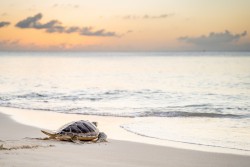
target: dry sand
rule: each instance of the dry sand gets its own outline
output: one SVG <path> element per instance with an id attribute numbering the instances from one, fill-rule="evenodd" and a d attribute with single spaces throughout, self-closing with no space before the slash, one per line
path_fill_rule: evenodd
<path id="1" fill-rule="evenodd" d="M 105 166 L 109 167 L 130 166 L 140 166 L 147 167 L 145 166 L 174 167 L 207 167 L 205 166 L 214 167 L 250 167 L 250 156 L 245 156 L 228 154 L 212 153 L 180 149 L 161 146 L 114 140 L 109 140 L 109 143 L 91 144 L 78 144 L 67 142 L 45 141 L 26 138 L 43 137 L 43 133 L 40 133 L 40 129 L 20 124 L 14 121 L 8 116 L 4 114 L 0 114 L 0 166 L 3 167 L 45 167 L 49 166 L 60 167 L 66 167 L 70 166 L 75 167 L 79 166 L 96 167 L 100 166 L 101 167 Z"/>

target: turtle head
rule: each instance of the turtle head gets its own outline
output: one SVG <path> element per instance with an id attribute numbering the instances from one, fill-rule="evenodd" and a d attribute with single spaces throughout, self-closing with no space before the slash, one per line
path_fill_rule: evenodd
<path id="1" fill-rule="evenodd" d="M 92 124 L 93 124 L 97 127 L 98 126 L 98 122 L 92 122 Z"/>
<path id="2" fill-rule="evenodd" d="M 100 132 L 98 136 L 98 138 L 96 142 L 107 142 L 107 135 L 105 133 L 101 132 Z"/>

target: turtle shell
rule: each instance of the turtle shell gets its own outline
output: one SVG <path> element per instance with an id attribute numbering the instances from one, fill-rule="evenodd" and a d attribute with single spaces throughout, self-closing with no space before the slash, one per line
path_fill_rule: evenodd
<path id="1" fill-rule="evenodd" d="M 78 121 L 71 122 L 63 126 L 57 130 L 57 134 L 61 135 L 70 136 L 77 136 L 81 139 L 82 137 L 83 141 L 85 138 L 86 140 L 91 139 L 97 138 L 99 134 L 99 131 L 96 126 L 92 123 L 88 121 L 82 120 Z"/>

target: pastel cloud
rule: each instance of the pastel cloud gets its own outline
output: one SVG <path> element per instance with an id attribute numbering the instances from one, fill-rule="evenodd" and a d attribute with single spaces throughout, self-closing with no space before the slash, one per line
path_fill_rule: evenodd
<path id="1" fill-rule="evenodd" d="M 171 16 L 173 16 L 173 14 L 168 14 L 154 15 L 150 15 L 147 14 L 143 15 L 139 16 L 141 15 L 128 15 L 121 17 L 124 19 L 130 20 L 131 18 L 131 20 L 136 19 L 163 19 L 167 18 Z"/>
<path id="2" fill-rule="evenodd" d="M 95 31 L 94 32 L 92 27 L 85 27 L 79 30 L 80 34 L 80 35 L 89 36 L 116 36 L 116 33 L 114 32 L 106 32 L 105 29 L 102 29 Z"/>
<path id="3" fill-rule="evenodd" d="M 186 36 L 184 37 L 180 37 L 179 40 L 182 41 L 189 43 L 191 43 L 197 45 L 205 45 L 203 46 L 210 45 L 215 45 L 228 43 L 239 40 L 241 38 L 247 35 L 247 31 L 245 31 L 241 33 L 237 34 L 233 34 L 227 30 L 224 31 L 226 32 L 221 32 L 215 33 L 217 32 L 211 32 L 208 36 L 204 35 L 197 37 L 190 37 Z"/>
<path id="4" fill-rule="evenodd" d="M 5 12 L 0 15 L 4 17 L 7 16 L 9 15 Z"/>
<path id="5" fill-rule="evenodd" d="M 95 30 L 94 31 L 92 27 L 81 27 L 75 26 L 69 27 L 63 26 L 61 22 L 57 20 L 52 20 L 46 23 L 41 23 L 40 20 L 42 19 L 43 15 L 40 13 L 39 13 L 34 16 L 32 16 L 20 21 L 16 24 L 16 27 L 24 29 L 28 28 L 37 29 L 43 29 L 48 33 L 67 33 L 65 34 L 72 33 L 78 33 L 79 35 L 86 36 L 92 36 L 109 37 L 116 36 L 118 35 L 114 32 L 110 32 L 105 30 L 106 29 Z"/>
<path id="6" fill-rule="evenodd" d="M 10 22 L 7 22 L 4 21 L 0 22 L 0 28 L 6 27 L 6 26 L 10 25 Z"/>
<path id="7" fill-rule="evenodd" d="M 9 50 L 13 48 L 20 48 L 19 45 L 19 40 L 0 40 L 0 50 L 3 50 L 1 51 L 5 50 Z"/>
<path id="8" fill-rule="evenodd" d="M 41 13 L 36 14 L 35 16 L 26 18 L 26 19 L 19 21 L 16 25 L 16 27 L 22 28 L 26 28 L 43 29 L 49 29 L 61 24 L 60 22 L 56 20 L 52 20 L 48 22 L 43 24 L 38 21 L 42 19 L 42 17 L 43 17 Z"/>
<path id="9" fill-rule="evenodd" d="M 59 7 L 63 8 L 65 7 L 74 8 L 79 8 L 80 6 L 76 4 L 55 4 L 51 7 L 56 8 L 61 8 Z"/>

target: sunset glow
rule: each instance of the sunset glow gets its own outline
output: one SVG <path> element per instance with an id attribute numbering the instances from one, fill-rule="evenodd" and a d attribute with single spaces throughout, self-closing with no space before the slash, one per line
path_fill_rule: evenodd
<path id="1" fill-rule="evenodd" d="M 79 0 L 75 0 L 71 1 L 67 0 L 56 1 L 46 0 L 42 1 L 32 0 L 22 1 L 18 0 L 0 1 L 0 50 L 57 50 L 98 51 L 171 51 L 202 50 L 245 51 L 250 49 L 250 40 L 249 36 L 250 28 L 250 13 L 249 11 L 250 1 L 246 0 L 241 0 L 237 1 L 231 0 L 206 1 L 202 0 L 180 0 L 176 1 L 162 0 L 138 0 L 134 1 L 130 0 L 123 1 L 111 0 L 100 1 L 96 0 L 91 1 Z"/>

